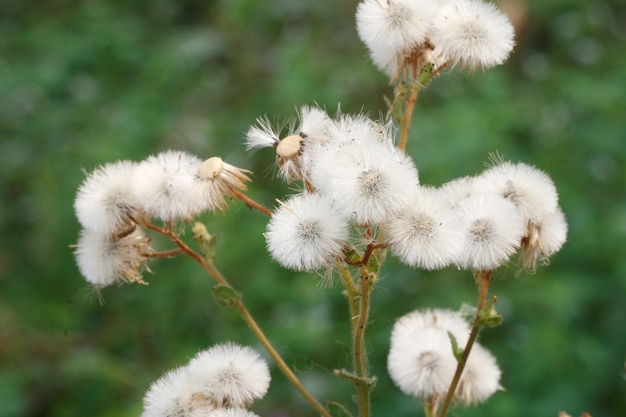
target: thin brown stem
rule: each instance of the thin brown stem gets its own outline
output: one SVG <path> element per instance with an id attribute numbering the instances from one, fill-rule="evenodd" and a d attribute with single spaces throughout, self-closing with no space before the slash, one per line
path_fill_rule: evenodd
<path id="1" fill-rule="evenodd" d="M 176 248 L 178 249 L 172 249 L 172 250 L 156 252 L 148 253 L 143 253 L 143 256 L 151 258 L 167 258 L 175 256 L 185 252 L 180 248 Z"/>
<path id="2" fill-rule="evenodd" d="M 248 325 L 257 338 L 263 345 L 270 355 L 274 360 L 283 373 L 300 394 L 306 399 L 321 416 L 327 417 L 331 417 L 329 411 L 312 396 L 285 362 L 264 334 L 254 319 L 240 300 L 233 306 L 241 315 L 244 320 Z"/>
<path id="3" fill-rule="evenodd" d="M 478 302 L 474 321 L 471 332 L 462 354 L 461 358 L 458 362 L 457 367 L 439 415 L 439 417 L 445 417 L 451 404 L 453 397 L 455 393 L 463 371 L 466 364 L 473 345 L 481 328 L 479 321 L 481 313 L 486 304 L 489 286 L 490 284 L 492 271 L 476 271 L 475 276 L 479 289 Z"/>
<path id="4" fill-rule="evenodd" d="M 331 417 L 329 411 L 315 399 L 304 386 L 278 353 L 251 315 L 241 300 L 238 300 L 233 306 L 240 314 L 255 335 L 275 361 L 279 368 L 296 389 L 322 417 Z M 146 223 L 141 225 L 164 235 L 171 239 L 180 249 L 183 252 L 199 263 L 206 272 L 215 279 L 218 284 L 233 288 L 219 270 L 216 269 L 213 264 L 209 262 L 202 256 L 196 252 L 170 230 L 164 229 L 150 223 Z"/>
<path id="5" fill-rule="evenodd" d="M 420 85 L 414 82 L 411 85 L 409 97 L 406 103 L 404 111 L 404 116 L 402 122 L 401 133 L 398 146 L 401 150 L 405 151 L 406 149 L 410 127 L 414 109 L 417 99 L 419 93 L 421 89 Z"/>
<path id="6" fill-rule="evenodd" d="M 255 209 L 269 216 L 271 216 L 273 212 L 269 209 L 239 191 L 240 190 L 232 189 L 231 190 L 234 196 L 242 201 L 250 208 Z"/>

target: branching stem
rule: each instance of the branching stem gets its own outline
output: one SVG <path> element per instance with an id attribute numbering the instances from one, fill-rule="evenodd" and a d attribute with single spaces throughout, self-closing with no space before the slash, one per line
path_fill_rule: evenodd
<path id="1" fill-rule="evenodd" d="M 323 417 L 332 417 L 326 408 L 314 398 L 312 394 L 308 391 L 286 363 L 267 338 L 245 306 L 242 300 L 238 300 L 233 306 L 240 314 L 252 331 L 274 360 L 279 368 L 295 388 L 316 411 Z M 233 288 L 227 280 L 215 266 L 198 253 L 191 248 L 174 233 L 170 230 L 164 229 L 150 223 L 143 223 L 142 226 L 162 234 L 169 238 L 179 247 L 181 251 L 188 255 L 202 266 L 202 267 L 218 284 Z"/>

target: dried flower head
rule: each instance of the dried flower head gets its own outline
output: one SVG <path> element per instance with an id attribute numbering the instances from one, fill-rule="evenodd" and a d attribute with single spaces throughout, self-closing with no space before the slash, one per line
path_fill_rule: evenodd
<path id="1" fill-rule="evenodd" d="M 270 376 L 267 363 L 253 349 L 232 343 L 224 343 L 213 347 L 197 354 L 188 364 L 188 373 L 194 392 L 201 393 L 213 403 L 214 408 L 245 408 L 251 404 L 254 399 L 263 398 L 269 386 Z"/>
<path id="2" fill-rule="evenodd" d="M 246 190 L 246 182 L 251 180 L 246 174 L 251 172 L 236 167 L 224 162 L 220 157 L 213 157 L 204 161 L 198 169 L 195 179 L 196 190 L 191 190 L 190 195 L 193 195 L 200 200 L 203 208 L 211 210 L 218 209 L 223 209 L 227 206 L 224 198 L 228 198 L 233 196 L 233 190 Z"/>
<path id="3" fill-rule="evenodd" d="M 458 202 L 458 210 L 465 222 L 465 246 L 458 263 L 463 268 L 478 270 L 491 270 L 506 263 L 513 254 L 519 249 L 524 229 L 524 224 L 520 215 L 514 204 L 504 198 L 494 194 L 475 194 Z"/>
<path id="4" fill-rule="evenodd" d="M 212 405 L 202 394 L 196 393 L 190 379 L 187 367 L 181 367 L 168 372 L 152 384 L 144 396 L 144 409 L 141 417 L 173 417 L 197 415 L 207 415 L 214 410 Z"/>
<path id="5" fill-rule="evenodd" d="M 257 119 L 257 125 L 250 128 L 246 134 L 247 149 L 252 149 L 270 146 L 276 148 L 276 160 L 281 176 L 288 182 L 308 178 L 308 167 L 315 149 L 319 146 L 325 144 L 328 139 L 328 130 L 332 121 L 325 111 L 317 107 L 309 106 L 303 106 L 299 111 L 298 115 L 299 121 L 298 125 L 292 123 L 288 130 L 289 134 L 279 140 L 280 129 L 273 129 L 267 118 Z"/>
<path id="6" fill-rule="evenodd" d="M 359 36 L 369 50 L 373 62 L 383 71 L 394 78 L 406 67 L 413 67 L 414 72 L 425 63 L 422 55 L 426 54 L 431 48 L 428 38 L 438 7 L 437 2 L 426 0 L 364 0 L 358 5 L 356 15 L 357 28 Z"/>
<path id="7" fill-rule="evenodd" d="M 273 214 L 268 225 L 265 235 L 269 252 L 275 260 L 287 268 L 304 271 L 311 271 L 332 265 L 334 259 L 341 253 L 343 246 L 349 235 L 348 224 L 342 215 L 331 204 L 329 200 L 322 195 L 316 194 L 303 194 L 292 197 L 283 203 Z"/>
<path id="8" fill-rule="evenodd" d="M 408 205 L 395 216 L 391 218 L 385 226 L 386 235 L 392 251 L 403 262 L 414 267 L 419 267 L 431 270 L 446 267 L 458 259 L 463 248 L 462 219 L 452 210 L 450 201 L 445 193 L 432 188 L 421 187 L 420 191 Z"/>
<path id="9" fill-rule="evenodd" d="M 412 312 L 398 319 L 394 325 L 391 337 L 391 344 L 388 359 L 388 371 L 395 384 L 405 393 L 412 396 L 423 398 L 427 398 L 433 395 L 442 395 L 447 391 L 455 371 L 457 362 L 452 352 L 452 347 L 449 332 L 457 339 L 458 343 L 463 344 L 467 341 L 470 331 L 469 325 L 458 313 L 448 310 L 427 310 Z"/>
<path id="10" fill-rule="evenodd" d="M 349 217 L 361 224 L 378 224 L 383 222 L 406 206 L 417 192 L 419 183 L 417 170 L 412 159 L 390 143 L 368 143 L 366 147 L 355 144 L 338 147 L 330 147 L 316 159 L 311 169 L 311 181 L 315 189 L 328 196 L 344 217 Z"/>
<path id="11" fill-rule="evenodd" d="M 139 228 L 132 226 L 124 236 L 112 236 L 85 229 L 81 232 L 75 251 L 76 261 L 80 271 L 87 281 L 97 287 L 103 287 L 122 282 L 133 282 L 144 283 L 141 272 L 145 266 L 147 258 L 146 254 L 151 251 L 149 246 L 150 240 Z"/>
<path id="12" fill-rule="evenodd" d="M 466 405 L 476 404 L 484 401 L 501 388 L 500 383 L 501 371 L 494 356 L 486 349 L 478 343 L 474 343 L 455 393 L 455 398 Z"/>
<path id="13" fill-rule="evenodd" d="M 430 39 L 435 46 L 435 51 L 453 65 L 461 65 L 474 70 L 478 68 L 489 68 L 503 63 L 508 57 L 514 46 L 514 30 L 510 21 L 494 4 L 485 2 L 481 0 L 453 0 L 442 5 L 434 21 Z"/>
<path id="14" fill-rule="evenodd" d="M 188 220 L 198 214 L 198 205 L 195 199 L 190 198 L 190 187 L 202 162 L 198 157 L 182 151 L 169 150 L 149 157 L 138 165 L 132 178 L 132 188 L 137 202 L 146 213 L 152 218 L 156 218 L 166 221 L 173 221 L 181 219 Z"/>
<path id="15" fill-rule="evenodd" d="M 79 187 L 74 203 L 75 213 L 82 227 L 97 232 L 111 235 L 128 228 L 133 224 L 132 218 L 140 216 L 130 182 L 137 165 L 129 161 L 120 161 L 113 163 L 107 164 L 91 172 Z"/>

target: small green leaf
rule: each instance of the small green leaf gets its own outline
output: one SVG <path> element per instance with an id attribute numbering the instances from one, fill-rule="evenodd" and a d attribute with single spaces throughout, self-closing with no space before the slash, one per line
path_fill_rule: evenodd
<path id="1" fill-rule="evenodd" d="M 418 74 L 417 83 L 422 87 L 424 87 L 428 85 L 432 78 L 432 75 L 434 67 L 432 63 L 426 63 L 422 68 L 419 75 Z"/>
<path id="2" fill-rule="evenodd" d="M 370 257 L 368 265 L 368 272 L 376 274 L 378 271 L 380 267 L 377 257 L 373 254 Z"/>
<path id="3" fill-rule="evenodd" d="M 502 323 L 503 317 L 496 311 L 495 306 L 496 299 L 488 301 L 483 309 L 478 313 L 477 318 L 477 324 L 482 327 L 494 327 Z"/>
<path id="4" fill-rule="evenodd" d="M 219 284 L 221 285 L 216 285 L 211 289 L 214 297 L 217 302 L 221 305 L 229 307 L 233 306 L 241 300 L 242 296 L 232 288 L 228 286 Z"/>
<path id="5" fill-rule="evenodd" d="M 328 409 L 332 417 L 353 417 L 351 413 L 341 404 L 337 402 L 332 401 L 328 401 L 327 404 Z"/>
<path id="6" fill-rule="evenodd" d="M 457 361 L 457 362 L 461 360 L 464 350 L 465 349 L 460 348 L 458 344 L 458 342 L 455 336 L 449 331 L 447 331 L 448 335 L 449 338 L 451 342 L 452 350 L 453 354 Z"/>
<path id="7" fill-rule="evenodd" d="M 371 390 L 375 386 L 377 382 L 377 378 L 375 377 L 364 378 L 357 375 L 344 369 L 335 369 L 334 374 L 345 380 L 350 382 L 356 386 L 368 386 Z"/>

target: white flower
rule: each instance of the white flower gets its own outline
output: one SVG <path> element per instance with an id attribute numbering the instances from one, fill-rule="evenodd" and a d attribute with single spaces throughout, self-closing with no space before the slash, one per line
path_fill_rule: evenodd
<path id="1" fill-rule="evenodd" d="M 189 377 L 193 387 L 194 392 L 200 392 L 212 401 L 216 408 L 245 408 L 254 400 L 264 396 L 269 386 L 270 376 L 267 363 L 253 349 L 229 343 L 212 346 L 214 347 L 197 354 L 188 364 Z"/>
<path id="2" fill-rule="evenodd" d="M 136 167 L 135 163 L 128 161 L 120 161 L 113 163 L 107 164 L 93 171 L 88 176 L 79 187 L 74 203 L 76 215 L 83 228 L 106 234 L 114 234 L 132 225 L 131 216 L 139 216 L 136 203 L 129 178 L 131 178 Z"/>
<path id="3" fill-rule="evenodd" d="M 141 417 L 155 417 L 190 416 L 195 411 L 200 411 L 205 414 L 212 409 L 212 405 L 206 402 L 202 395 L 195 393 L 189 377 L 187 367 L 181 367 L 168 372 L 152 384 L 144 397 L 144 409 Z"/>
<path id="4" fill-rule="evenodd" d="M 390 75 L 394 74 L 400 61 L 409 57 L 422 44 L 426 42 L 437 10 L 437 2 L 426 0 L 364 0 L 358 5 L 356 15 L 357 29 L 359 36 L 368 48 L 375 64 L 382 70 Z"/>
<path id="5" fill-rule="evenodd" d="M 505 61 L 512 50 L 514 45 L 514 29 L 508 18 L 493 4 L 484 2 L 480 0 L 454 0 L 442 5 L 434 22 L 430 38 L 439 54 L 447 58 L 452 65 L 460 65 L 474 69 L 479 67 L 486 68 L 501 64 Z"/>
<path id="6" fill-rule="evenodd" d="M 455 394 L 456 399 L 468 405 L 479 403 L 485 400 L 501 388 L 499 383 L 501 374 L 501 371 L 494 356 L 486 349 L 478 343 L 474 343 L 464 369 Z"/>
<path id="7" fill-rule="evenodd" d="M 532 221 L 538 221 L 545 216 L 555 212 L 558 206 L 558 196 L 556 188 L 553 182 L 547 174 L 537 168 L 521 163 L 514 164 L 510 162 L 505 162 L 488 169 L 475 178 L 474 187 L 476 192 L 494 193 L 505 198 L 514 203 L 520 212 L 525 222 Z"/>
<path id="8" fill-rule="evenodd" d="M 516 252 L 520 245 L 524 229 L 524 224 L 520 215 L 514 204 L 508 200 L 494 194 L 475 194 L 459 202 L 457 207 L 461 216 L 465 219 L 466 224 L 465 231 L 466 236 L 465 243 L 465 248 L 459 260 L 459 265 L 464 268 L 478 270 L 492 270 L 505 263 Z"/>
<path id="9" fill-rule="evenodd" d="M 424 268 L 429 270 L 442 268 L 457 260 L 464 247 L 463 242 L 462 220 L 456 212 L 451 209 L 451 204 L 446 194 L 438 190 L 424 187 L 408 205 L 399 213 L 391 218 L 385 227 L 386 235 L 392 251 L 403 262 L 411 266 Z"/>
<path id="10" fill-rule="evenodd" d="M 202 162 L 199 158 L 186 152 L 169 150 L 147 158 L 138 165 L 132 178 L 132 185 L 136 200 L 141 207 L 150 217 L 160 219 L 164 221 L 172 221 L 180 219 L 189 220 L 199 213 L 198 203 L 189 197 L 189 185 L 193 183 L 196 174 Z"/>
<path id="11" fill-rule="evenodd" d="M 383 222 L 406 206 L 417 192 L 419 183 L 417 170 L 412 159 L 389 143 L 370 143 L 365 146 L 354 144 L 337 148 L 331 147 L 316 159 L 311 169 L 311 181 L 315 189 L 330 197 L 334 204 L 346 217 L 350 217 L 360 224 L 377 224 Z"/>
<path id="12" fill-rule="evenodd" d="M 334 258 L 340 255 L 344 244 L 349 235 L 348 224 L 338 211 L 332 207 L 331 203 L 322 195 L 317 193 L 297 195 L 284 202 L 272 215 L 265 234 L 268 248 L 272 257 L 282 265 L 291 269 L 305 271 L 310 271 L 331 265 Z"/>
<path id="13" fill-rule="evenodd" d="M 88 282 L 98 287 L 103 287 L 124 281 L 144 283 L 141 277 L 141 271 L 146 262 L 146 253 L 150 251 L 149 245 L 150 239 L 138 228 L 132 227 L 128 235 L 115 237 L 86 229 L 82 230 L 75 250 L 76 262 L 81 273 Z"/>

